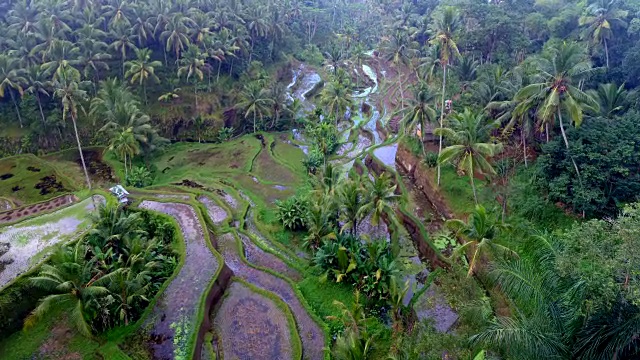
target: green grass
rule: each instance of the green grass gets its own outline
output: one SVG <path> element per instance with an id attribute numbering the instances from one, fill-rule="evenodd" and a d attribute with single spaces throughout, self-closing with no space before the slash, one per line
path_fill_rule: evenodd
<path id="1" fill-rule="evenodd" d="M 0 159 L 0 176 L 11 174 L 14 175 L 4 180 L 0 180 L 0 197 L 4 197 L 23 204 L 29 204 L 39 202 L 74 191 L 76 187 L 74 183 L 49 163 L 32 155 L 23 155 Z M 45 176 L 55 176 L 57 182 L 60 182 L 63 188 L 62 190 L 52 189 L 50 193 L 46 194 L 41 194 L 41 190 L 35 187 Z M 30 166 L 34 171 L 29 170 Z M 34 170 L 39 168 L 39 172 Z M 12 191 L 16 187 L 17 191 Z"/>
<path id="2" fill-rule="evenodd" d="M 303 151 L 299 148 L 289 143 L 285 142 L 288 138 L 288 134 L 274 134 L 275 142 L 273 149 L 273 154 L 277 160 L 285 164 L 294 170 L 298 174 L 304 175 L 307 172 L 303 164 L 303 161 L 306 157 Z"/>
<path id="3" fill-rule="evenodd" d="M 32 327 L 27 330 L 16 332 L 0 343 L 0 358 L 6 360 L 21 360 L 30 359 L 39 354 L 41 349 L 46 346 L 49 351 L 45 352 L 53 358 L 64 358 L 65 355 L 77 354 L 83 359 L 96 359 L 95 353 L 99 346 L 98 342 L 80 335 L 69 321 L 65 314 L 72 310 L 68 307 L 55 307 Z"/>

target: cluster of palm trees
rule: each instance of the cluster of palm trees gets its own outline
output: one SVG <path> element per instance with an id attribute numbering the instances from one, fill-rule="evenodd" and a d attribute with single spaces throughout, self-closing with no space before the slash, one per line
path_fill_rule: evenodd
<path id="1" fill-rule="evenodd" d="M 25 322 L 25 326 L 30 326 L 52 309 L 63 307 L 69 310 L 69 319 L 81 334 L 88 336 L 121 325 L 127 325 L 138 318 L 164 280 L 172 273 L 178 262 L 172 250 L 173 233 L 161 224 L 164 220 L 155 219 L 152 215 L 125 211 L 115 203 L 106 203 L 94 215 L 95 227 L 84 238 L 73 245 L 66 246 L 56 252 L 50 261 L 42 266 L 38 274 L 30 279 L 33 285 L 51 293 L 40 300 L 39 304 Z"/>

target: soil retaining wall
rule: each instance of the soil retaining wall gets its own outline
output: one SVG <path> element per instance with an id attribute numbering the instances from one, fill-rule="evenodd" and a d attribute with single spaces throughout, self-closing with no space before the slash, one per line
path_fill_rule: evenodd
<path id="1" fill-rule="evenodd" d="M 234 274 L 232 270 L 227 267 L 226 263 L 221 264 L 222 268 L 218 276 L 210 290 L 205 301 L 205 315 L 199 329 L 198 335 L 196 339 L 195 350 L 193 360 L 201 360 L 201 351 L 206 333 L 213 329 L 210 315 L 212 307 L 220 301 L 229 285 Z"/>
<path id="2" fill-rule="evenodd" d="M 450 219 L 454 217 L 452 211 L 449 209 L 441 195 L 437 190 L 437 186 L 433 181 L 429 170 L 427 166 L 404 145 L 400 142 L 396 157 L 396 163 L 400 172 L 404 175 L 409 176 L 417 187 L 431 203 L 440 216 L 445 219 Z"/>

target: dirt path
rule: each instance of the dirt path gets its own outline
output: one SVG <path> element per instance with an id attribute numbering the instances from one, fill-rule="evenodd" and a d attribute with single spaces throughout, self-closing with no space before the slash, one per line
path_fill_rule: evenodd
<path id="1" fill-rule="evenodd" d="M 255 292 L 240 282 L 234 282 L 227 288 L 227 293 L 215 315 L 213 322 L 221 343 L 223 359 L 232 359 L 261 360 L 288 359 L 293 358 L 291 333 L 285 313 L 270 299 Z"/>
<path id="2" fill-rule="evenodd" d="M 197 334 L 200 325 L 197 321 L 197 313 L 204 294 L 215 275 L 217 270 L 220 265 L 208 246 L 200 221 L 194 209 L 189 205 L 177 203 L 166 203 L 144 200 L 139 207 L 169 215 L 176 219 L 182 232 L 186 247 L 186 255 L 184 263 L 178 274 L 171 282 L 160 297 L 144 327 L 148 330 L 152 341 L 149 345 L 155 359 L 186 359 L 189 355 L 188 344 Z"/>
<path id="3" fill-rule="evenodd" d="M 221 236 L 217 239 L 219 250 L 222 254 L 228 267 L 234 272 L 234 275 L 262 289 L 272 292 L 283 300 L 289 307 L 294 315 L 302 343 L 303 351 L 303 358 L 308 359 L 323 359 L 325 343 L 324 334 L 321 328 L 311 317 L 294 292 L 289 283 L 280 278 L 249 266 L 242 260 L 240 255 L 237 241 L 233 234 L 228 233 Z"/>

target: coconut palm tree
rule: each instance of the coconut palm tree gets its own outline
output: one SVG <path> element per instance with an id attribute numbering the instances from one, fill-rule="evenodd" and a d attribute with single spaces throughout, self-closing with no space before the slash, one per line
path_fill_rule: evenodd
<path id="1" fill-rule="evenodd" d="M 78 85 L 80 78 L 78 70 L 66 68 L 59 72 L 57 77 L 54 81 L 53 85 L 54 89 L 54 97 L 59 98 L 62 105 L 62 116 L 63 122 L 69 116 L 73 124 L 76 139 L 79 153 L 88 189 L 91 190 L 91 183 L 85 163 L 77 127 L 78 108 L 81 107 L 80 101 L 85 101 L 88 97 L 85 91 L 80 89 Z"/>
<path id="2" fill-rule="evenodd" d="M 436 96 L 426 82 L 422 81 L 414 87 L 414 95 L 412 99 L 410 99 L 410 110 L 406 114 L 403 120 L 405 128 L 405 135 L 407 128 L 414 132 L 420 124 L 421 134 L 421 142 L 424 154 L 425 150 L 424 143 L 424 136 L 426 132 L 426 124 L 428 123 L 435 122 L 437 117 L 436 112 L 430 105 L 434 100 Z"/>
<path id="3" fill-rule="evenodd" d="M 21 129 L 23 126 L 22 117 L 19 109 L 15 94 L 16 91 L 21 98 L 24 92 L 23 87 L 27 82 L 23 75 L 24 71 L 19 65 L 17 59 L 16 59 L 4 54 L 0 56 L 0 97 L 5 98 L 8 94 L 11 98 L 14 105 Z"/>
<path id="4" fill-rule="evenodd" d="M 249 82 L 240 94 L 240 102 L 235 106 L 239 109 L 244 112 L 244 118 L 246 119 L 253 118 L 253 132 L 257 132 L 257 119 L 259 118 L 262 120 L 269 111 L 269 106 L 272 100 L 271 101 L 260 84 L 256 82 Z"/>
<path id="5" fill-rule="evenodd" d="M 100 81 L 100 75 L 102 71 L 109 71 L 109 66 L 106 62 L 111 59 L 111 55 L 106 52 L 108 45 L 102 41 L 98 41 L 86 38 L 80 42 L 80 54 L 78 62 L 83 73 L 85 79 L 91 79 L 93 83 L 95 95 L 96 84 Z"/>
<path id="6" fill-rule="evenodd" d="M 114 153 L 123 159 L 125 171 L 125 179 L 128 179 L 127 163 L 127 159 L 129 159 L 130 168 L 132 168 L 132 158 L 140 153 L 140 148 L 133 132 L 133 128 L 127 128 L 122 131 L 113 135 L 115 135 L 110 141 L 109 145 L 106 150 Z"/>
<path id="7" fill-rule="evenodd" d="M 622 10 L 616 8 L 616 0 L 609 1 L 601 0 L 597 0 L 596 2 L 588 6 L 586 10 L 588 15 L 581 17 L 579 21 L 580 25 L 585 27 L 584 32 L 584 37 L 589 37 L 594 44 L 602 44 L 605 50 L 606 63 L 606 67 L 609 68 L 609 56 L 608 41 L 614 38 L 614 28 L 627 28 L 627 23 L 623 20 L 628 16 L 628 11 Z"/>
<path id="8" fill-rule="evenodd" d="M 447 76 L 447 68 L 452 58 L 458 58 L 460 55 L 457 45 L 454 39 L 454 35 L 459 25 L 460 20 L 459 15 L 456 9 L 452 7 L 447 7 L 441 12 L 437 13 L 434 17 L 434 21 L 432 25 L 432 30 L 436 35 L 429 41 L 433 45 L 437 45 L 440 51 L 439 58 L 439 62 L 443 69 L 442 86 L 442 94 L 440 123 L 440 127 L 443 127 L 445 112 L 446 84 Z M 437 184 L 440 185 L 441 171 L 440 165 L 437 166 Z M 439 145 L 439 156 L 441 155 L 442 149 L 442 136 L 440 136 Z"/>
<path id="9" fill-rule="evenodd" d="M 339 120 L 345 113 L 347 108 L 353 105 L 353 99 L 351 89 L 341 82 L 334 80 L 328 83 L 322 90 L 320 94 L 320 103 L 328 109 L 328 115 L 334 117 L 337 125 Z"/>
<path id="10" fill-rule="evenodd" d="M 165 47 L 166 51 L 173 51 L 177 62 L 180 58 L 180 54 L 186 49 L 191 42 L 188 35 L 189 31 L 188 27 L 192 22 L 192 20 L 180 13 L 175 13 L 172 17 L 167 20 L 160 36 L 160 38 L 166 45 Z"/>
<path id="11" fill-rule="evenodd" d="M 581 90 L 576 86 L 579 81 L 587 78 L 595 72 L 590 63 L 586 58 L 584 48 L 575 42 L 565 42 L 549 50 L 551 54 L 550 58 L 541 58 L 537 65 L 540 81 L 526 86 L 516 94 L 515 100 L 521 102 L 529 102 L 538 106 L 536 115 L 540 123 L 546 127 L 558 120 L 562 136 L 567 150 L 569 149 L 569 143 L 566 134 L 563 114 L 568 116 L 571 122 L 578 126 L 582 123 L 584 108 L 597 112 L 599 107 L 597 102 L 589 95 Z M 572 162 L 579 180 L 581 179 L 579 170 L 575 161 L 571 155 Z"/>
<path id="12" fill-rule="evenodd" d="M 319 202 L 312 202 L 308 212 L 305 221 L 307 228 L 307 235 L 304 239 L 303 247 L 314 251 L 325 241 L 338 239 L 331 226 L 331 212 L 326 209 L 328 209 L 323 199 L 319 199 Z"/>
<path id="13" fill-rule="evenodd" d="M 419 52 L 413 48 L 416 44 L 411 41 L 405 33 L 401 31 L 396 31 L 396 33 L 385 41 L 383 45 L 383 51 L 386 55 L 387 60 L 391 62 L 396 67 L 398 82 L 398 87 L 400 91 L 401 105 L 401 109 L 404 109 L 404 88 L 402 82 L 402 74 L 405 72 L 399 67 L 409 65 L 411 61 Z"/>
<path id="14" fill-rule="evenodd" d="M 121 73 L 122 79 L 124 79 L 125 73 L 125 64 L 127 57 L 128 52 L 137 50 L 137 47 L 135 44 L 133 36 L 131 36 L 131 30 L 122 26 L 116 26 L 113 31 L 111 35 L 114 40 L 109 46 L 114 50 L 120 53 L 122 71 Z"/>
<path id="15" fill-rule="evenodd" d="M 155 83 L 159 83 L 159 79 L 155 73 L 155 69 L 162 65 L 160 61 L 151 61 L 151 50 L 146 48 L 142 49 L 136 49 L 136 60 L 129 61 L 124 65 L 128 67 L 125 77 L 130 79 L 131 84 L 136 83 L 142 87 L 145 104 L 147 104 L 148 100 L 146 89 L 146 84 L 149 80 Z"/>
<path id="16" fill-rule="evenodd" d="M 484 256 L 502 254 L 516 255 L 516 253 L 507 247 L 496 242 L 501 232 L 508 227 L 495 217 L 489 214 L 482 205 L 476 205 L 475 210 L 470 214 L 466 224 L 464 221 L 456 219 L 447 220 L 446 225 L 449 229 L 455 232 L 457 236 L 463 239 L 466 242 L 454 252 L 455 257 L 466 253 L 470 248 L 473 254 L 469 263 L 468 277 L 472 275 L 477 271 L 480 261 Z"/>
<path id="17" fill-rule="evenodd" d="M 366 197 L 365 194 L 365 190 L 360 179 L 357 177 L 347 181 L 340 187 L 339 196 L 339 203 L 341 206 L 340 213 L 343 224 L 341 230 L 341 234 L 345 229 L 350 229 L 353 236 L 357 236 L 357 230 L 358 222 L 361 218 L 361 209 L 365 204 Z"/>
<path id="18" fill-rule="evenodd" d="M 576 291 L 580 285 L 572 279 L 568 281 L 559 276 L 556 268 L 557 246 L 553 238 L 548 235 L 536 235 L 527 239 L 517 260 L 498 263 L 490 274 L 503 293 L 507 295 L 517 309 L 512 317 L 498 317 L 484 330 L 471 338 L 473 344 L 505 350 L 505 355 L 520 359 L 568 359 L 575 358 L 570 343 L 574 338 L 575 333 L 579 328 L 577 324 L 582 322 L 581 317 L 583 313 L 580 304 L 580 297 Z"/>
<path id="19" fill-rule="evenodd" d="M 25 321 L 25 326 L 30 327 L 52 309 L 62 305 L 67 305 L 71 307 L 70 319 L 80 333 L 86 336 L 91 336 L 91 322 L 100 299 L 108 295 L 109 291 L 106 286 L 117 273 L 93 273 L 91 262 L 86 259 L 88 249 L 82 241 L 78 241 L 73 248 L 64 248 L 54 255 L 53 264 L 43 264 L 37 276 L 29 279 L 34 286 L 54 293 L 43 298 Z"/>
<path id="20" fill-rule="evenodd" d="M 78 63 L 78 58 L 80 51 L 72 42 L 65 40 L 56 40 L 54 41 L 47 57 L 49 61 L 46 62 L 41 65 L 42 69 L 55 80 L 59 80 L 60 74 L 70 69 Z"/>
<path id="21" fill-rule="evenodd" d="M 619 86 L 613 83 L 606 84 L 599 84 L 597 90 L 591 90 L 586 92 L 599 103 L 599 111 L 597 114 L 608 119 L 612 119 L 617 114 L 623 113 L 628 108 L 629 104 L 628 100 L 629 92 L 624 88 L 624 84 Z"/>
<path id="22" fill-rule="evenodd" d="M 198 113 L 198 94 L 197 96 L 198 81 L 202 81 L 204 76 L 203 70 L 205 67 L 205 61 L 203 56 L 199 49 L 196 45 L 189 45 L 186 52 L 184 52 L 180 61 L 180 66 L 178 69 L 178 77 L 184 76 L 188 83 L 189 79 L 193 79 L 194 85 L 195 107 L 193 112 Z"/>
<path id="23" fill-rule="evenodd" d="M 43 109 L 41 96 L 50 97 L 50 83 L 44 72 L 38 65 L 33 67 L 29 68 L 27 77 L 29 86 L 24 90 L 28 93 L 35 97 L 39 110 L 41 117 L 42 123 L 45 124 L 46 120 Z"/>
<path id="24" fill-rule="evenodd" d="M 397 185 L 393 185 L 390 176 L 386 171 L 377 176 L 374 176 L 373 180 L 366 183 L 366 191 L 367 197 L 366 204 L 360 208 L 360 214 L 361 218 L 365 218 L 369 215 L 371 215 L 371 224 L 374 226 L 380 226 L 383 217 L 394 218 L 394 212 L 393 207 L 400 197 L 396 193 Z"/>
<path id="25" fill-rule="evenodd" d="M 456 114 L 449 118 L 448 123 L 449 127 L 436 129 L 435 133 L 445 137 L 451 145 L 442 150 L 438 158 L 438 164 L 450 163 L 454 164 L 460 173 L 465 173 L 469 176 L 470 182 L 473 192 L 475 203 L 478 204 L 477 194 L 474 179 L 476 173 L 487 175 L 496 173 L 488 160 L 502 150 L 502 144 L 488 142 L 488 136 L 490 129 L 495 127 L 495 124 L 487 124 L 482 113 L 476 113 L 467 108 L 463 112 Z"/>

